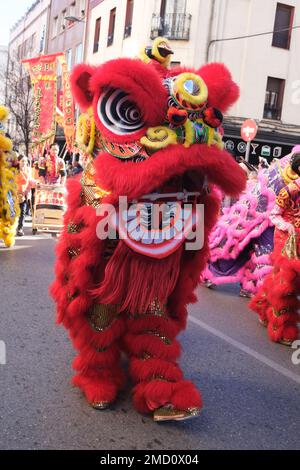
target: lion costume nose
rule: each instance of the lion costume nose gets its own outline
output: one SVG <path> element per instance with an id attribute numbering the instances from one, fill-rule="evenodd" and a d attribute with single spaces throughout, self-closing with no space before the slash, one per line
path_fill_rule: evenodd
<path id="1" fill-rule="evenodd" d="M 168 121 L 175 127 L 184 125 L 188 118 L 188 113 L 186 110 L 182 109 L 178 109 L 174 107 L 170 107 L 167 114 Z"/>

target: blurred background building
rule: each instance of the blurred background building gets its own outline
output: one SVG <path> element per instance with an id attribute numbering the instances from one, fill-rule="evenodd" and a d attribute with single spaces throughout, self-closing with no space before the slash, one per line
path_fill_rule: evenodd
<path id="1" fill-rule="evenodd" d="M 155 37 L 164 36 L 169 39 L 175 53 L 172 57 L 172 66 L 180 64 L 199 68 L 204 62 L 223 61 L 230 69 L 241 90 L 241 97 L 225 120 L 225 146 L 234 154 L 245 155 L 245 146 L 240 137 L 240 126 L 246 118 L 256 119 L 259 125 L 259 131 L 251 153 L 252 162 L 260 155 L 270 158 L 283 156 L 295 144 L 300 141 L 300 0 L 288 0 L 284 3 L 271 0 L 58 0 L 37 0 L 25 15 L 12 29 L 9 47 L 9 56 L 16 50 L 19 59 L 37 54 L 59 52 L 65 52 L 69 69 L 82 60 L 96 65 L 111 59 L 124 56 L 135 57 L 142 45 L 150 44 Z"/>

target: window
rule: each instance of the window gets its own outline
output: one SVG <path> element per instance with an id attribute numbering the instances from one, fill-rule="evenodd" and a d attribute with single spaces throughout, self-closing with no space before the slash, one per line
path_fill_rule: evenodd
<path id="1" fill-rule="evenodd" d="M 76 1 L 75 1 L 72 3 L 71 4 L 69 8 L 69 15 L 67 16 L 72 16 L 76 17 Z"/>
<path id="2" fill-rule="evenodd" d="M 65 29 L 65 23 L 64 19 L 66 15 L 67 17 L 67 11 L 68 10 L 64 9 L 61 14 L 60 19 L 59 32 L 60 32 Z"/>
<path id="3" fill-rule="evenodd" d="M 133 12 L 134 4 L 134 0 L 127 0 L 127 4 L 126 15 L 125 23 L 124 38 L 126 38 L 130 36 L 131 35 L 132 25 Z"/>
<path id="4" fill-rule="evenodd" d="M 76 46 L 75 59 L 75 64 L 80 63 L 82 60 L 82 43 L 81 43 Z"/>
<path id="5" fill-rule="evenodd" d="M 277 3 L 277 6 L 275 20 L 273 37 L 272 46 L 286 49 L 290 49 L 290 43 L 293 23 L 294 15 L 294 7 L 285 4 Z M 276 32 L 274 31 L 285 30 L 280 32 Z"/>
<path id="6" fill-rule="evenodd" d="M 27 58 L 28 58 L 30 46 L 30 38 L 27 38 L 24 43 L 24 57 Z"/>
<path id="7" fill-rule="evenodd" d="M 30 45 L 30 49 L 32 53 L 35 50 L 36 46 L 36 33 L 34 33 L 31 37 Z"/>
<path id="8" fill-rule="evenodd" d="M 22 47 L 21 43 L 18 47 L 17 52 L 17 56 L 18 60 L 21 60 L 22 58 Z"/>
<path id="9" fill-rule="evenodd" d="M 42 33 L 40 37 L 39 49 L 39 53 L 40 53 L 44 52 L 45 46 L 45 39 L 46 29 L 46 25 L 44 24 L 43 26 Z"/>
<path id="10" fill-rule="evenodd" d="M 59 78 L 62 74 L 62 68 L 60 60 L 58 60 L 57 63 L 57 75 Z"/>
<path id="11" fill-rule="evenodd" d="M 53 39 L 56 35 L 57 37 L 58 31 L 58 16 L 56 16 L 53 20 L 53 24 L 52 35 Z"/>
<path id="12" fill-rule="evenodd" d="M 68 49 L 66 53 L 66 61 L 68 66 L 68 70 L 71 71 L 72 65 L 72 49 Z"/>
<path id="13" fill-rule="evenodd" d="M 184 0 L 161 0 L 160 13 L 163 18 L 166 14 L 174 14 L 185 13 L 186 1 Z"/>
<path id="14" fill-rule="evenodd" d="M 107 46 L 109 46 L 113 43 L 114 37 L 115 24 L 116 14 L 116 8 L 115 8 L 110 11 L 110 15 L 109 26 L 107 42 Z"/>
<path id="15" fill-rule="evenodd" d="M 86 0 L 79 0 L 79 15 L 80 17 L 84 17 L 85 16 Z"/>
<path id="16" fill-rule="evenodd" d="M 285 80 L 272 77 L 268 77 L 266 93 L 265 98 L 264 115 L 264 119 L 280 120 L 281 118 L 283 100 L 285 85 Z"/>
<path id="17" fill-rule="evenodd" d="M 172 40 L 189 40 L 191 24 L 191 14 L 186 13 L 186 0 L 161 0 L 160 5 L 159 13 L 153 13 L 152 17 L 151 32 L 151 39 L 157 38 L 158 36 L 162 36 Z"/>
<path id="18" fill-rule="evenodd" d="M 100 31 L 101 27 L 101 18 L 98 18 L 95 23 L 94 43 L 93 46 L 93 53 L 94 53 L 98 52 L 99 48 Z"/>

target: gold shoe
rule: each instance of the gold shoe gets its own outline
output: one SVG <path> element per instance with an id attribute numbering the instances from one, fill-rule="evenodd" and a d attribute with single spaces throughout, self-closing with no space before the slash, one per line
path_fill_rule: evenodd
<path id="1" fill-rule="evenodd" d="M 192 407 L 185 410 L 180 410 L 176 409 L 171 405 L 166 405 L 155 410 L 153 414 L 153 420 L 157 422 L 164 421 L 180 421 L 190 419 L 199 416 L 201 409 L 197 407 Z"/>
<path id="2" fill-rule="evenodd" d="M 281 344 L 285 346 L 290 347 L 292 346 L 293 342 L 294 341 L 286 339 L 282 339 L 278 342 Z"/>
<path id="3" fill-rule="evenodd" d="M 103 410 L 107 409 L 110 405 L 112 403 L 108 402 L 102 401 L 104 402 L 94 402 L 90 403 L 91 407 L 98 410 Z"/>
<path id="4" fill-rule="evenodd" d="M 260 318 L 259 317 L 259 322 L 263 327 L 267 327 L 268 325 L 268 320 L 264 320 Z"/>

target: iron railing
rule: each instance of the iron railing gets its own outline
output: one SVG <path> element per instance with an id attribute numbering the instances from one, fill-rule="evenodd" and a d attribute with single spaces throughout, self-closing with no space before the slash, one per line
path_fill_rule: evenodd
<path id="1" fill-rule="evenodd" d="M 189 40 L 190 33 L 191 19 L 191 14 L 181 13 L 174 13 L 170 14 L 167 14 L 162 17 L 160 14 L 152 14 L 151 35 L 151 39 L 154 39 L 160 36 L 163 36 L 171 40 Z"/>
<path id="2" fill-rule="evenodd" d="M 263 118 L 265 119 L 276 120 L 281 120 L 282 108 L 272 107 L 268 105 L 265 105 L 264 110 Z"/>

